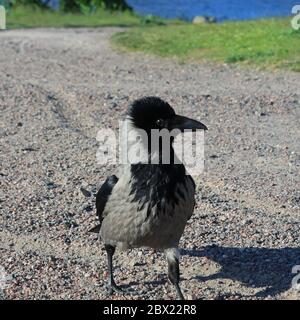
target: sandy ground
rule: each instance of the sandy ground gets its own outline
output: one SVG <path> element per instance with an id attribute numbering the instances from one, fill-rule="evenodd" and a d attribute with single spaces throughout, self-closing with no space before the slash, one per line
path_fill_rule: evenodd
<path id="1" fill-rule="evenodd" d="M 292 289 L 293 267 L 300 264 L 299 162 L 300 74 L 251 71 L 232 67 L 193 63 L 183 65 L 176 62 L 132 53 L 122 53 L 112 50 L 108 41 L 111 34 L 120 29 L 104 28 L 99 30 L 71 29 L 20 30 L 0 32 L 0 97 L 1 119 L 0 139 L 1 143 L 0 244 L 0 264 L 11 277 L 2 293 L 3 299 L 105 299 L 106 257 L 97 237 L 86 232 L 96 224 L 93 197 L 85 198 L 79 190 L 82 185 L 95 192 L 107 175 L 115 172 L 115 167 L 104 167 L 96 163 L 96 153 L 99 147 L 96 137 L 97 131 L 104 127 L 116 128 L 130 102 L 144 95 L 157 95 L 165 99 L 180 113 L 200 119 L 209 127 L 205 140 L 205 172 L 197 178 L 197 206 L 193 217 L 188 224 L 181 242 L 181 261 L 182 287 L 187 299 L 300 299 L 300 292 Z M 144 249 L 116 253 L 116 282 L 139 292 L 139 296 L 113 296 L 113 299 L 175 299 L 174 290 L 167 280 L 165 259 L 162 253 Z"/>

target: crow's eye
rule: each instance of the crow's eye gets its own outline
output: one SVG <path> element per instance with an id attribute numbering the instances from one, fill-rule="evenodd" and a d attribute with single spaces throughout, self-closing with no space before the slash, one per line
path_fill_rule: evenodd
<path id="1" fill-rule="evenodd" d="M 157 126 L 159 127 L 163 127 L 164 121 L 162 119 L 158 119 L 156 122 Z"/>

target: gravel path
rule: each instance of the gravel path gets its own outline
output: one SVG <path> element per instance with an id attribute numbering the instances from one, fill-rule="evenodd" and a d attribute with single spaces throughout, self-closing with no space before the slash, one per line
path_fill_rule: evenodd
<path id="1" fill-rule="evenodd" d="M 106 125 L 116 128 L 130 101 L 145 95 L 158 95 L 170 102 L 177 110 L 185 115 L 202 119 L 209 129 L 206 135 L 205 172 L 197 179 L 197 205 L 194 216 L 189 222 L 181 242 L 182 251 L 181 266 L 183 291 L 188 299 L 275 299 L 300 298 L 300 293 L 291 288 L 292 267 L 300 264 L 299 165 L 300 161 L 299 138 L 300 75 L 280 72 L 272 73 L 245 70 L 224 66 L 179 63 L 138 54 L 116 52 L 110 48 L 108 39 L 117 28 L 93 29 L 19 30 L 0 32 L 0 98 L 1 118 L 0 139 L 1 143 L 0 244 L 0 265 L 13 276 L 3 294 L 6 299 L 105 299 L 106 257 L 95 235 L 86 233 L 96 222 L 93 198 L 84 198 L 80 191 L 82 184 L 94 191 L 115 168 L 98 166 L 96 162 L 96 152 L 99 146 L 95 138 L 98 130 Z M 116 254 L 116 281 L 140 292 L 143 299 L 174 299 L 174 290 L 166 280 L 166 265 L 163 254 L 149 250 L 133 250 Z M 115 294 L 114 299 L 123 298 Z"/>

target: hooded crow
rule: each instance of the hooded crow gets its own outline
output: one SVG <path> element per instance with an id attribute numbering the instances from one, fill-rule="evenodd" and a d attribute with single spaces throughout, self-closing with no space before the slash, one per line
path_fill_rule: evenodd
<path id="1" fill-rule="evenodd" d="M 122 293 L 126 292 L 115 283 L 113 275 L 113 255 L 117 247 L 122 249 L 146 247 L 165 251 L 168 267 L 168 277 L 175 288 L 179 299 L 184 299 L 179 283 L 179 256 L 178 245 L 186 224 L 193 212 L 195 203 L 195 184 L 191 176 L 186 174 L 184 164 L 172 162 L 176 157 L 172 145 L 173 139 L 169 140 L 170 163 L 164 165 L 161 160 L 161 150 L 152 150 L 151 145 L 151 129 L 164 130 L 170 131 L 177 128 L 182 133 L 185 129 L 196 130 L 207 130 L 205 125 L 195 120 L 176 114 L 173 108 L 166 102 L 156 97 L 145 97 L 132 103 L 128 109 L 125 121 L 128 127 L 133 131 L 144 130 L 147 134 L 148 141 L 146 151 L 150 159 L 157 153 L 159 162 L 155 164 L 140 162 L 124 165 L 118 179 L 114 174 L 107 179 L 98 192 L 96 198 L 96 208 L 100 224 L 91 230 L 98 233 L 104 243 L 107 254 L 108 264 L 108 287 L 110 295 L 114 292 Z"/>

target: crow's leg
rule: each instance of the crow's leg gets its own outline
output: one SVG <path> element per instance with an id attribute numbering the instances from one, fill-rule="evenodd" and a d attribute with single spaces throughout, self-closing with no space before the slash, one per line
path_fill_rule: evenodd
<path id="1" fill-rule="evenodd" d="M 124 291 L 118 286 L 116 284 L 114 280 L 113 273 L 113 264 L 112 259 L 115 252 L 115 247 L 110 245 L 105 245 L 105 248 L 107 253 L 108 271 L 108 292 L 110 295 L 114 293 L 113 292 L 124 294 Z"/>
<path id="2" fill-rule="evenodd" d="M 115 247 L 110 245 L 105 245 L 106 253 L 107 251 L 108 267 L 108 294 L 111 295 L 115 292 L 121 294 L 133 294 L 132 292 L 125 290 L 122 289 L 118 286 L 116 284 L 114 280 L 113 273 L 113 266 L 112 259 L 115 251 Z"/>
<path id="3" fill-rule="evenodd" d="M 179 271 L 179 253 L 177 248 L 171 248 L 166 250 L 165 251 L 166 255 L 168 264 L 168 275 L 169 279 L 171 282 L 175 287 L 177 295 L 180 300 L 184 300 L 184 298 L 179 285 L 180 272 Z"/>

